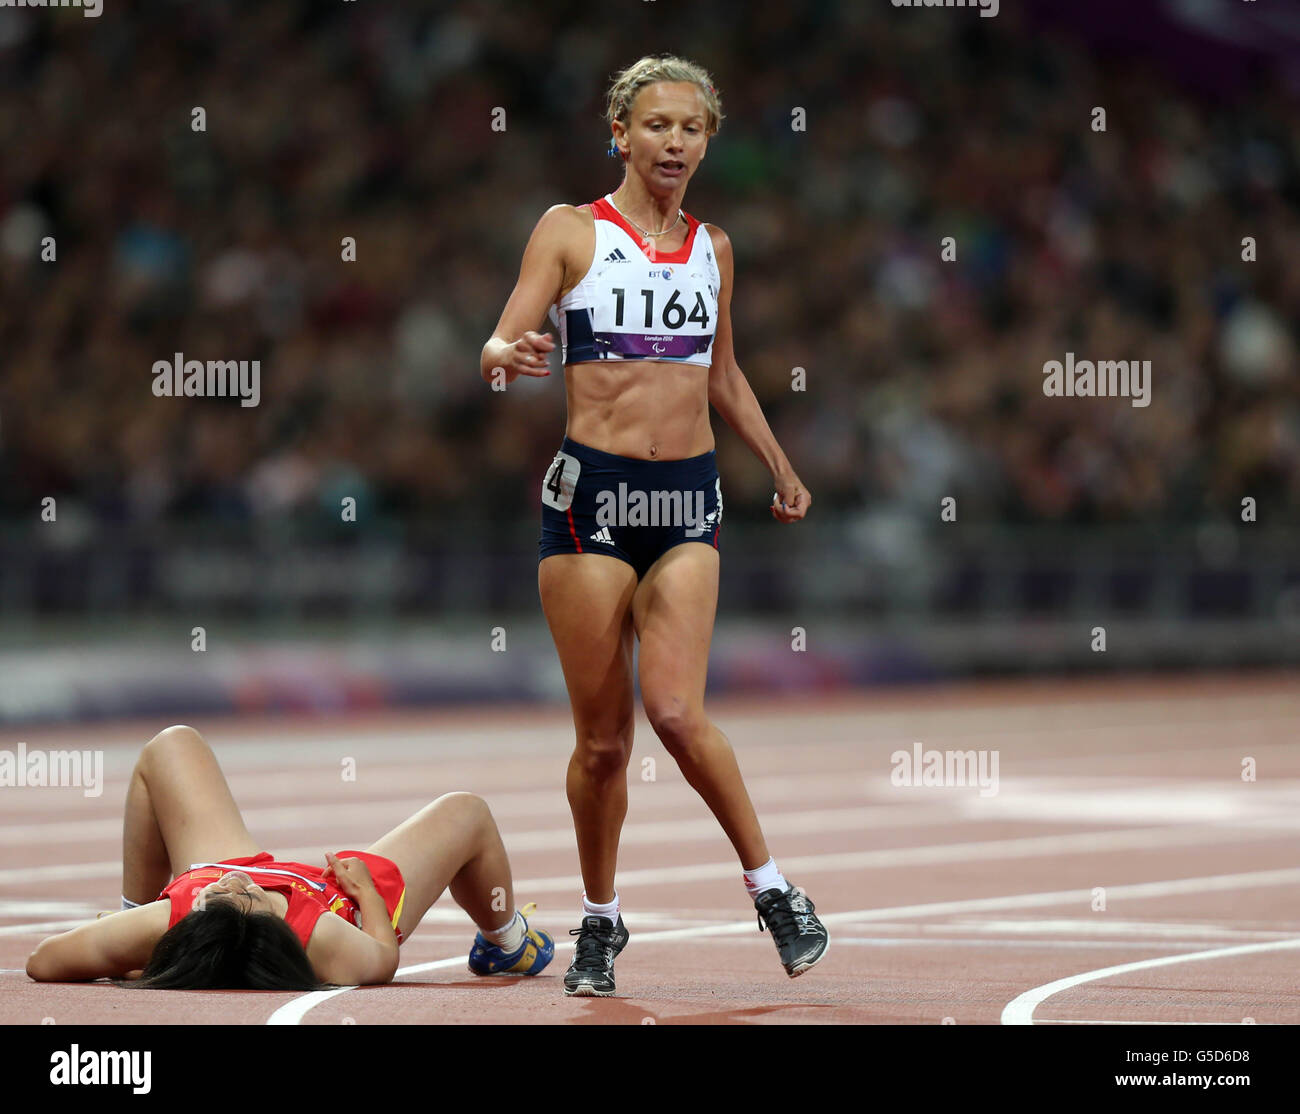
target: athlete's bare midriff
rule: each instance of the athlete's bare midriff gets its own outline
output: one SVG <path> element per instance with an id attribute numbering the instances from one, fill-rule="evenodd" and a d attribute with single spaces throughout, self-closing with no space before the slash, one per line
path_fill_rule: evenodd
<path id="1" fill-rule="evenodd" d="M 715 447 L 709 419 L 708 387 L 709 367 L 664 361 L 619 360 L 583 362 L 564 366 L 568 419 L 565 434 L 576 442 L 601 451 L 637 459 L 672 460 L 702 455 Z M 595 248 L 595 220 L 589 209 L 576 209 L 582 225 L 567 245 L 564 283 L 557 295 L 557 302 L 577 284 L 590 268 Z M 687 233 L 684 221 L 670 236 L 660 237 L 659 250 L 668 254 L 684 246 Z M 703 227 L 696 235 L 708 235 Z"/>

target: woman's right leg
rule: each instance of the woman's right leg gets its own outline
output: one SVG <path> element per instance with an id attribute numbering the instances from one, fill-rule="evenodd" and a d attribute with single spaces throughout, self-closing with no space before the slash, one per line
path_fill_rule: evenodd
<path id="1" fill-rule="evenodd" d="M 151 903 L 173 875 L 186 871 L 190 863 L 256 855 L 261 849 L 245 826 L 216 757 L 199 732 L 185 725 L 167 727 L 145 745 L 135 766 L 128 791 L 124 818 L 122 895 L 137 904 Z"/>
<path id="2" fill-rule="evenodd" d="M 604 554 L 553 554 L 539 561 L 538 578 L 542 606 L 560 659 L 572 710 L 577 742 L 567 770 L 566 790 L 574 820 L 582 878 L 588 901 L 604 904 L 613 900 L 619 838 L 627 809 L 626 771 L 631 754 L 634 727 L 632 599 L 637 583 L 635 570 L 626 561 Z"/>

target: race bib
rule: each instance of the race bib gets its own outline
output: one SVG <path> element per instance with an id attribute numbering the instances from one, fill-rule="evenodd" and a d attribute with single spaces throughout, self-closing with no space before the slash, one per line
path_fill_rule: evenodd
<path id="1" fill-rule="evenodd" d="M 544 504 L 560 511 L 567 511 L 573 502 L 573 497 L 581 468 L 581 462 L 576 458 L 561 451 L 557 453 L 543 481 L 542 498 Z"/>
<path id="2" fill-rule="evenodd" d="M 618 285 L 602 291 L 591 308 L 593 342 L 597 351 L 617 354 L 626 359 L 649 358 L 681 359 L 707 351 L 712 344 L 717 314 L 717 292 L 703 269 L 686 270 L 686 264 L 660 264 L 640 270 L 632 267 Z"/>

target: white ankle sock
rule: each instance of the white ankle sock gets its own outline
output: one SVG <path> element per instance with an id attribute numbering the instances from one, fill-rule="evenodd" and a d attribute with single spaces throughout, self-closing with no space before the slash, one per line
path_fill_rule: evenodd
<path id="1" fill-rule="evenodd" d="M 491 943 L 499 947 L 508 955 L 518 950 L 524 942 L 526 935 L 526 926 L 522 916 L 517 910 L 512 920 L 498 929 L 491 931 L 482 931 L 482 935 Z"/>
<path id="2" fill-rule="evenodd" d="M 121 909 L 124 910 L 139 907 L 139 903 L 132 902 L 123 895 L 121 898 Z"/>
<path id="3" fill-rule="evenodd" d="M 753 870 L 743 872 L 744 883 L 751 899 L 756 899 L 762 891 L 769 889 L 775 889 L 782 893 L 789 888 L 789 884 L 781 874 L 773 858 L 771 856 L 766 863 Z"/>
<path id="4" fill-rule="evenodd" d="M 584 890 L 582 902 L 583 910 L 582 916 L 601 916 L 607 918 L 616 925 L 619 917 L 619 898 L 616 890 L 613 901 L 605 904 L 593 903 L 588 900 Z"/>

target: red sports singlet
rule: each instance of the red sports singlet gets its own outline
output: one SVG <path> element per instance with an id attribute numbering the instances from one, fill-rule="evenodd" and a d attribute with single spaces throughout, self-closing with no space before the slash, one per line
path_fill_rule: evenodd
<path id="1" fill-rule="evenodd" d="M 300 863 L 275 861 L 268 851 L 252 856 L 233 858 L 214 863 L 197 863 L 171 881 L 156 900 L 170 899 L 171 905 L 169 929 L 195 908 L 199 891 L 231 870 L 240 869 L 263 889 L 277 891 L 287 896 L 288 904 L 285 920 L 295 932 L 304 948 L 320 916 L 327 912 L 335 913 L 357 927 L 361 927 L 359 911 L 355 903 L 340 891 L 333 878 L 322 879 L 323 868 Z M 399 945 L 404 938 L 397 927 L 404 900 L 405 886 L 400 870 L 391 860 L 368 852 L 352 850 L 341 850 L 335 853 L 338 858 L 358 858 L 364 861 L 387 908 Z"/>

